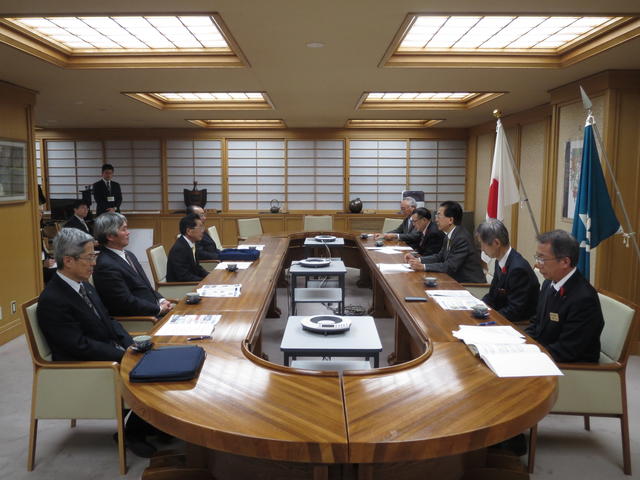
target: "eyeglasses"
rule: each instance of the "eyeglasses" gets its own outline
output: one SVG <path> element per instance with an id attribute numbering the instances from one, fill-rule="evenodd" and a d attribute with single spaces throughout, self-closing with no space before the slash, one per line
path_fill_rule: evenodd
<path id="1" fill-rule="evenodd" d="M 554 260 L 558 260 L 563 257 L 558 257 L 546 258 L 538 256 L 539 255 L 534 255 L 534 259 L 535 263 L 542 265 L 546 262 L 552 261 Z"/>
<path id="2" fill-rule="evenodd" d="M 75 258 L 89 262 L 92 263 L 96 262 L 97 258 L 97 257 L 99 253 L 95 252 L 97 253 L 88 254 L 84 256 L 79 256 Z"/>

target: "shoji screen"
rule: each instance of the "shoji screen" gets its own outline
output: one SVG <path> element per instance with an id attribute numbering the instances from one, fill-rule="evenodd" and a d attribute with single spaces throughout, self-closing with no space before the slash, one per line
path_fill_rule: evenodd
<path id="1" fill-rule="evenodd" d="M 79 190 L 84 190 L 86 186 L 90 186 L 100 178 L 103 161 L 102 141 L 58 141 L 50 140 L 46 141 L 48 184 L 50 198 L 80 198 Z"/>

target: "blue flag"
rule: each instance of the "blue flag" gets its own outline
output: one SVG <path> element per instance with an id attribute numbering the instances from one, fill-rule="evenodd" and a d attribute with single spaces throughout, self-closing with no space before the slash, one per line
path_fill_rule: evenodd
<path id="1" fill-rule="evenodd" d="M 620 229 L 620 225 L 614 213 L 609 194 L 605 183 L 593 132 L 592 117 L 589 117 L 584 133 L 583 150 L 579 185 L 573 223 L 572 234 L 577 240 L 580 246 L 578 263 L 577 267 L 586 279 L 590 279 L 590 270 L 589 266 L 590 250 L 598 246 L 604 240 L 615 233 Z"/>

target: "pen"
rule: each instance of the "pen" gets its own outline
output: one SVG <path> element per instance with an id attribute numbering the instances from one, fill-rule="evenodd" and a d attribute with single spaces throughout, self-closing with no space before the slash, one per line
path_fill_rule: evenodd
<path id="1" fill-rule="evenodd" d="M 483 322 L 479 324 L 479 326 L 483 326 L 494 325 L 497 323 L 494 321 L 486 321 L 488 322 Z"/>
<path id="2" fill-rule="evenodd" d="M 208 339 L 212 339 L 212 336 L 210 335 L 203 335 L 205 336 L 201 336 L 191 337 L 187 338 L 187 341 L 194 341 Z"/>

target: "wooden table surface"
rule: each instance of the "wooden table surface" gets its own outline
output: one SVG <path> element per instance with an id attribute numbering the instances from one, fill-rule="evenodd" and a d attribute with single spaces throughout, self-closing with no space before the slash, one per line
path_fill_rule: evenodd
<path id="1" fill-rule="evenodd" d="M 333 233 L 355 242 L 371 271 L 375 293 L 391 306 L 396 322 L 420 351 L 408 362 L 367 372 L 348 372 L 341 378 L 334 372 L 302 371 L 266 362 L 252 351 L 276 288 L 289 244 L 289 237 L 285 234 L 252 238 L 247 243 L 267 245 L 258 260 L 247 270 L 236 272 L 212 271 L 203 283 L 242 283 L 242 295 L 237 298 L 209 298 L 194 306 L 179 303 L 175 313 L 210 313 L 223 315 L 210 340 L 198 342 L 208 353 L 199 377 L 190 382 L 143 384 L 129 384 L 128 375 L 140 356 L 129 351 L 122 362 L 121 377 L 124 400 L 143 418 L 159 428 L 190 443 L 235 454 L 266 459 L 327 464 L 396 462 L 437 458 L 477 449 L 502 441 L 527 429 L 545 416 L 556 400 L 556 377 L 498 378 L 451 333 L 458 325 L 479 323 L 467 312 L 444 311 L 433 300 L 426 303 L 406 303 L 404 296 L 424 296 L 423 273 L 381 274 L 375 263 L 403 263 L 403 255 L 387 255 L 363 248 L 374 244 L 372 239 L 362 240 L 349 233 Z M 462 288 L 445 275 L 436 273 L 441 289 Z M 185 343 L 185 337 L 154 337 L 157 343 Z M 490 318 L 505 326 L 510 323 L 493 311 Z"/>

